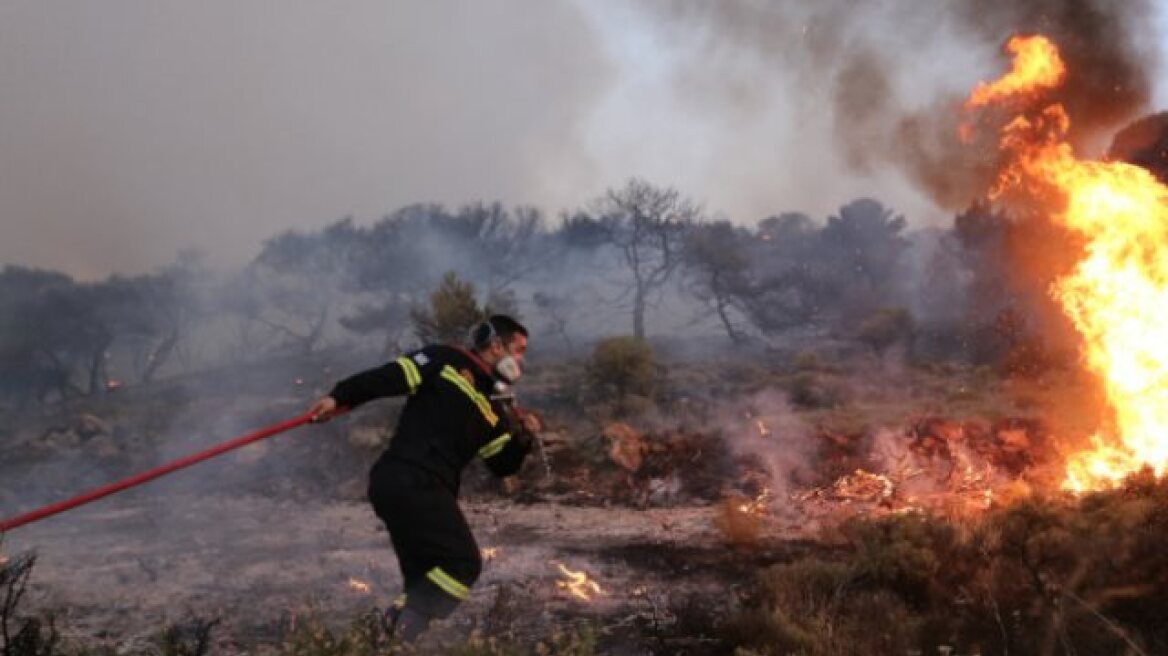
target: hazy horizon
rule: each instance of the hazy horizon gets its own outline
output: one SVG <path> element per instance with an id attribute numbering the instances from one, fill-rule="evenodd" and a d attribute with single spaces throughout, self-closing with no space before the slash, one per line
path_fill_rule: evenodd
<path id="1" fill-rule="evenodd" d="M 966 30 L 957 0 L 922 9 L 903 2 L 852 11 L 835 2 L 811 9 L 782 0 L 769 4 L 734 2 L 712 8 L 684 3 L 557 0 L 546 2 L 447 0 L 423 3 L 249 3 L 128 0 L 97 4 L 65 0 L 55 3 L 25 1 L 0 3 L 0 263 L 60 270 L 84 279 L 145 272 L 172 261 L 180 249 L 203 250 L 217 266 L 240 264 L 256 254 L 263 240 L 287 229 L 314 230 L 346 217 L 365 225 L 406 204 L 436 202 L 453 207 L 479 201 L 538 206 L 549 218 L 581 206 L 633 176 L 676 188 L 720 217 L 747 224 L 779 212 L 801 211 L 820 219 L 859 196 L 875 197 L 917 226 L 935 224 L 951 216 L 896 166 L 871 155 L 888 145 L 868 132 L 861 93 L 857 115 L 842 115 L 848 63 L 876 61 L 876 77 L 895 107 L 874 107 L 869 119 L 936 110 L 948 98 L 1001 71 L 1000 38 Z M 1149 110 L 1161 103 L 1165 91 L 1156 85 Z M 1144 30 L 1162 34 L 1163 16 Z"/>

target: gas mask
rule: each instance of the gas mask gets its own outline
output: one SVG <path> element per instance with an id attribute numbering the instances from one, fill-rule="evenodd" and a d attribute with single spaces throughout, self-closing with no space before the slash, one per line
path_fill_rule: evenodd
<path id="1" fill-rule="evenodd" d="M 522 373 L 522 369 L 518 359 L 510 354 L 506 354 L 495 364 L 495 373 L 502 379 L 509 384 L 513 384 L 520 379 Z"/>

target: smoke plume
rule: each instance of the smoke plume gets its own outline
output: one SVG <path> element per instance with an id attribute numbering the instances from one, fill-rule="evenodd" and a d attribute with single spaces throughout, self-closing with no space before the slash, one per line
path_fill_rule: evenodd
<path id="1" fill-rule="evenodd" d="M 1099 153 L 1114 129 L 1146 108 L 1152 94 L 1152 73 L 1156 53 L 1152 3 L 1145 0 L 1122 2 L 1115 0 L 958 0 L 927 4 L 900 0 L 860 4 L 836 0 L 811 5 L 791 1 L 706 3 L 684 0 L 670 3 L 646 2 L 645 6 L 673 30 L 679 30 L 704 47 L 688 61 L 678 83 L 697 89 L 694 82 L 720 80 L 718 93 L 690 94 L 711 103 L 739 105 L 751 97 L 730 90 L 750 85 L 744 80 L 760 68 L 741 64 L 755 57 L 763 62 L 762 69 L 783 70 L 792 76 L 788 101 L 800 108 L 795 119 L 807 123 L 830 108 L 834 150 L 853 172 L 869 174 L 891 164 L 942 207 L 961 208 L 984 193 L 994 174 L 992 142 L 973 148 L 957 139 L 961 102 L 978 79 L 991 79 L 1004 70 L 1003 43 L 1014 34 L 1043 33 L 1058 45 L 1070 71 L 1067 83 L 1052 100 L 1064 104 L 1073 120 L 1072 144 Z"/>

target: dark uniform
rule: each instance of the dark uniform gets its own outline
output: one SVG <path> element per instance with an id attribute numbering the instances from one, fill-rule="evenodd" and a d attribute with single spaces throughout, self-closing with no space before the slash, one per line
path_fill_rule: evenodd
<path id="1" fill-rule="evenodd" d="M 448 616 L 465 597 L 482 570 L 481 554 L 457 501 L 461 471 L 475 456 L 482 458 L 494 474 L 502 477 L 516 473 L 531 447 L 531 438 L 511 416 L 509 405 L 491 398 L 497 381 L 485 364 L 467 350 L 433 344 L 380 367 L 361 372 L 338 383 L 330 393 L 338 405 L 354 408 L 374 398 L 409 395 L 390 445 L 371 470 L 368 496 L 375 510 L 388 529 L 404 579 L 404 594 L 394 605 L 411 609 L 428 619 Z"/>

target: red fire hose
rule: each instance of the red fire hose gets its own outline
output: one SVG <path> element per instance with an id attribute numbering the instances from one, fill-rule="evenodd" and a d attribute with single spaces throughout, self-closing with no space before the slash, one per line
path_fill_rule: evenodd
<path id="1" fill-rule="evenodd" d="M 281 422 L 217 445 L 211 448 L 185 457 L 90 491 L 78 496 L 0 521 L 0 533 L 44 518 L 144 483 L 179 469 L 184 468 L 226 452 L 286 431 L 311 421 L 312 415 L 307 413 L 298 417 Z"/>

